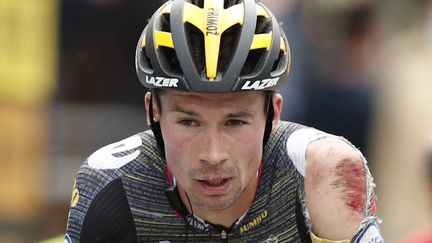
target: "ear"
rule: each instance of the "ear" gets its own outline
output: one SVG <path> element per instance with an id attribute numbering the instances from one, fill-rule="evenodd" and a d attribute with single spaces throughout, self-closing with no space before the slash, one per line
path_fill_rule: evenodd
<path id="1" fill-rule="evenodd" d="M 150 127 L 151 122 L 150 121 L 150 103 L 152 100 L 153 118 L 153 119 L 157 119 L 159 116 L 159 108 L 157 102 L 155 102 L 155 100 L 151 92 L 147 92 L 145 96 L 145 100 L 146 116 L 147 123 Z"/>
<path id="2" fill-rule="evenodd" d="M 282 111 L 283 97 L 278 93 L 276 93 L 273 98 L 273 103 L 274 113 L 272 123 L 272 132 L 274 132 L 275 131 L 280 120 L 281 112 Z"/>

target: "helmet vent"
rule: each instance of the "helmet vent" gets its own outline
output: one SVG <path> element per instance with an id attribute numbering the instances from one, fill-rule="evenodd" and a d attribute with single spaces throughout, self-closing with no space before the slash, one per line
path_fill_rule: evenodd
<path id="1" fill-rule="evenodd" d="M 146 51 L 146 47 L 143 47 L 140 54 L 141 56 L 141 60 L 144 60 L 141 62 L 141 66 L 142 65 L 144 69 L 149 70 L 153 70 L 153 69 L 150 59 L 147 54 Z"/>
<path id="2" fill-rule="evenodd" d="M 265 49 L 261 48 L 262 49 L 257 49 L 249 51 L 249 53 L 244 66 L 243 67 L 241 73 L 242 77 L 243 75 L 247 76 L 252 75 L 257 72 L 259 64 L 262 59 L 263 56 L 266 51 Z"/>
<path id="3" fill-rule="evenodd" d="M 204 0 L 189 0 L 186 2 L 189 2 L 201 8 L 204 8 Z"/>
<path id="4" fill-rule="evenodd" d="M 185 30 L 188 36 L 187 41 L 188 39 L 188 45 L 190 48 L 189 50 L 191 54 L 193 61 L 195 65 L 196 69 L 200 75 L 204 75 L 205 69 L 205 56 L 204 49 L 205 51 L 204 44 L 204 37 L 200 29 L 199 29 L 195 26 L 189 23 L 185 23 Z"/>
<path id="5" fill-rule="evenodd" d="M 160 62 L 165 70 L 165 71 L 170 73 L 173 75 L 182 73 L 181 72 L 180 65 L 175 50 L 169 47 L 160 46 L 159 48 L 159 52 L 161 55 L 160 59 L 161 58 L 165 59 L 165 62 Z"/>
<path id="6" fill-rule="evenodd" d="M 160 18 L 160 30 L 166 32 L 171 32 L 170 19 L 170 14 L 162 14 Z"/>
<path id="7" fill-rule="evenodd" d="M 280 62 L 283 60 L 283 53 L 284 52 L 280 51 L 278 58 L 274 61 L 272 69 L 272 72 L 277 71 L 279 69 L 281 69 L 279 68 L 285 66 L 283 65 L 279 65 L 284 63 Z"/>
<path id="8" fill-rule="evenodd" d="M 258 16 L 257 18 L 257 22 L 255 32 L 255 34 L 261 34 L 268 33 L 270 32 L 272 28 L 271 23 L 272 23 L 270 18 L 267 18 L 263 16 Z"/>
<path id="9" fill-rule="evenodd" d="M 238 44 L 239 38 L 241 31 L 241 26 L 240 24 L 236 24 L 227 29 L 226 31 L 222 33 L 220 44 L 221 45 L 218 60 L 218 73 L 225 73 L 232 59 L 232 54 L 236 51 Z"/>
<path id="10" fill-rule="evenodd" d="M 245 75 L 247 76 L 252 75 L 257 72 L 261 65 L 260 65 L 263 61 L 263 57 L 264 57 L 267 50 L 263 48 L 260 49 L 250 50 L 244 66 L 243 67 L 241 73 L 241 75 Z M 271 30 L 272 25 L 270 24 L 272 23 L 270 18 L 267 18 L 263 16 L 257 16 L 256 28 L 255 29 L 255 34 L 260 34 L 269 33 Z"/>
<path id="11" fill-rule="evenodd" d="M 224 8 L 226 9 L 230 7 L 243 2 L 243 0 L 225 0 L 224 3 Z"/>
<path id="12" fill-rule="evenodd" d="M 288 64 L 288 60 L 287 56 L 289 55 L 289 52 L 287 53 L 282 50 L 280 50 L 278 58 L 274 61 L 272 69 L 271 73 L 272 72 L 276 72 L 275 76 L 282 72 L 288 67 L 286 67 Z M 281 41 L 285 41 L 283 40 L 281 39 Z"/>

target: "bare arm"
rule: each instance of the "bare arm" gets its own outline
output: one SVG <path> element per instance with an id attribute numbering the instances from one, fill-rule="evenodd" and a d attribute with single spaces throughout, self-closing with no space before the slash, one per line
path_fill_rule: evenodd
<path id="1" fill-rule="evenodd" d="M 326 137 L 311 142 L 307 148 L 306 153 L 306 169 L 305 182 L 306 204 L 312 224 L 312 232 L 318 237 L 331 240 L 337 240 L 350 239 L 358 232 L 361 221 L 364 219 L 365 215 L 367 195 L 367 169 L 362 159 L 362 155 L 353 147 L 345 141 L 336 137 Z"/>

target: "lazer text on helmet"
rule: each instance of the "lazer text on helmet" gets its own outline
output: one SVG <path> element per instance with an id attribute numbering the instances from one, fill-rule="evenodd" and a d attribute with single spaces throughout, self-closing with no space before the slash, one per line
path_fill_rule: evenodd
<path id="1" fill-rule="evenodd" d="M 146 76 L 146 81 L 147 83 L 157 87 L 178 87 L 178 84 L 179 80 L 175 78 L 156 77 Z"/>
<path id="2" fill-rule="evenodd" d="M 254 81 L 246 81 L 242 87 L 241 89 L 244 90 L 261 90 L 277 85 L 278 81 L 279 81 L 279 77 L 275 77 L 277 78 L 266 79 Z"/>

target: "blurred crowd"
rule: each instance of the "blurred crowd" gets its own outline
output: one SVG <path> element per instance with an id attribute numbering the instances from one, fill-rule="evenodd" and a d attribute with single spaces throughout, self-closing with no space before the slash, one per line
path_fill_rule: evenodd
<path id="1" fill-rule="evenodd" d="M 82 161 L 97 148 L 145 129 L 144 90 L 135 76 L 134 56 L 137 40 L 150 16 L 163 1 L 125 0 L 0 0 L 0 242 L 31 242 L 59 234 L 64 230 L 73 179 Z M 432 148 L 432 0 L 262 0 L 275 14 L 282 23 L 290 44 L 293 62 L 289 82 L 281 92 L 284 96 L 284 108 L 283 119 L 302 123 L 348 138 L 366 155 L 377 185 L 378 211 L 383 221 L 382 228 L 386 242 L 432 242 Z"/>

